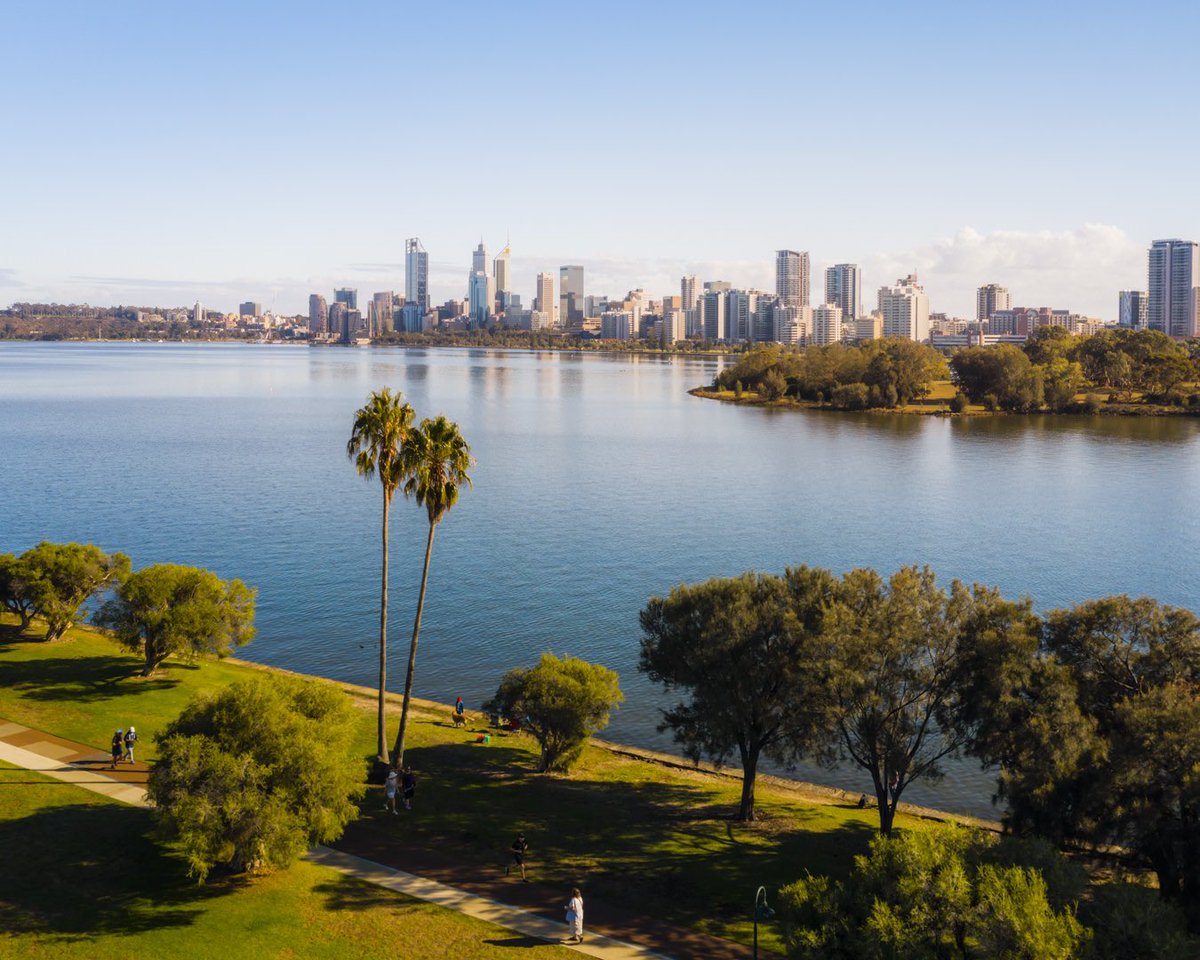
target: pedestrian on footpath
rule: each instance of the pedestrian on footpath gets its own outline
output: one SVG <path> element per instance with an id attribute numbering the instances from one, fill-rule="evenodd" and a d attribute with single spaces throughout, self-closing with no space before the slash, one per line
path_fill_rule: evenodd
<path id="1" fill-rule="evenodd" d="M 565 907 L 566 913 L 566 921 L 568 928 L 568 936 L 562 943 L 580 943 L 583 939 L 583 899 L 579 888 L 573 888 L 571 892 L 571 898 Z"/>
<path id="2" fill-rule="evenodd" d="M 389 811 L 398 816 L 397 803 L 398 773 L 394 768 L 389 771 L 386 781 L 385 788 L 386 799 L 384 808 L 385 812 Z"/>
<path id="3" fill-rule="evenodd" d="M 510 871 L 514 866 L 519 869 L 521 876 L 522 882 L 529 882 L 526 877 L 525 868 L 525 858 L 528 847 L 528 843 L 523 832 L 519 832 L 510 847 L 513 863 L 505 867 L 505 876 L 510 875 Z"/>
<path id="4" fill-rule="evenodd" d="M 122 729 L 117 729 L 114 734 L 111 741 L 111 760 L 110 769 L 116 769 L 117 764 L 122 757 L 124 749 L 124 733 Z"/>
<path id="5" fill-rule="evenodd" d="M 406 810 L 412 810 L 412 800 L 415 793 L 416 785 L 416 779 L 411 767 L 406 766 L 403 772 L 401 781 L 404 803 Z"/>
<path id="6" fill-rule="evenodd" d="M 124 738 L 125 758 L 130 764 L 134 764 L 134 751 L 136 743 L 138 739 L 134 726 L 131 725 Z"/>

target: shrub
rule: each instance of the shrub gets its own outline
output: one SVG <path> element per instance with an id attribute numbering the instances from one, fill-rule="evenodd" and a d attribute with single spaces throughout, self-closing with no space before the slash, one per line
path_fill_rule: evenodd
<path id="1" fill-rule="evenodd" d="M 868 406 L 869 396 L 869 390 L 866 384 L 860 383 L 853 383 L 836 387 L 831 391 L 830 402 L 836 408 L 846 410 L 859 410 L 864 409 Z"/>
<path id="2" fill-rule="evenodd" d="M 536 667 L 514 669 L 505 674 L 494 698 L 483 705 L 485 712 L 518 719 L 537 741 L 541 749 L 538 771 L 566 771 L 580 756 L 589 737 L 608 724 L 610 712 L 624 699 L 619 687 L 617 673 L 603 666 L 570 657 L 560 659 L 546 652 Z"/>
<path id="3" fill-rule="evenodd" d="M 266 676 L 236 683 L 215 696 L 194 699 L 158 739 L 161 754 L 150 776 L 149 789 L 161 834 L 178 843 L 187 860 L 190 874 L 202 883 L 215 866 L 235 872 L 260 872 L 290 864 L 311 845 L 335 840 L 358 811 L 352 800 L 363 793 L 361 761 L 349 754 L 356 715 L 345 693 L 327 684 L 282 677 Z"/>
<path id="4" fill-rule="evenodd" d="M 962 391 L 958 391 L 949 401 L 949 408 L 952 413 L 962 413 L 966 408 L 968 404 L 968 399 Z"/>
<path id="5" fill-rule="evenodd" d="M 1084 412 L 1093 415 L 1099 413 L 1101 406 L 1101 397 L 1095 393 L 1088 393 L 1085 397 L 1083 405 Z"/>

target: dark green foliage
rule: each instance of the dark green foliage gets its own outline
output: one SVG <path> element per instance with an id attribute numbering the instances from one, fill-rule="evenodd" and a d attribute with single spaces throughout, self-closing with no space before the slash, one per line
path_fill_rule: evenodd
<path id="1" fill-rule="evenodd" d="M 23 632 L 30 624 L 35 612 L 34 596 L 32 589 L 33 575 L 23 558 L 10 553 L 0 555 L 0 605 L 10 613 L 20 618 L 20 628 Z"/>
<path id="2" fill-rule="evenodd" d="M 961 391 L 957 391 L 949 402 L 949 408 L 952 413 L 962 413 L 966 408 L 968 404 L 968 397 Z"/>
<path id="3" fill-rule="evenodd" d="M 561 659 L 547 652 L 534 668 L 514 669 L 505 674 L 493 699 L 484 704 L 485 712 L 519 720 L 538 742 L 541 749 L 539 771 L 567 771 L 581 754 L 589 737 L 608 724 L 611 712 L 624 698 L 619 688 L 617 673 L 601 665 L 588 663 L 578 658 L 568 657 Z"/>
<path id="4" fill-rule="evenodd" d="M 1129 884 L 1112 883 L 1102 885 L 1094 890 L 1090 899 L 1081 904 L 1079 913 L 1081 921 L 1091 928 L 1093 939 L 1088 957 L 1097 960 L 1195 960 L 1200 944 L 1188 937 L 1184 916 L 1178 907 L 1147 888 Z"/>
<path id="5" fill-rule="evenodd" d="M 257 872 L 290 864 L 312 844 L 334 841 L 358 812 L 353 800 L 363 793 L 361 762 L 350 754 L 356 714 L 346 694 L 330 685 L 288 678 L 266 676 L 233 684 L 214 697 L 193 700 L 158 739 L 160 756 L 151 773 L 149 795 L 156 808 L 156 818 L 166 838 L 177 842 L 187 859 L 190 873 L 202 882 L 214 867 Z"/>
<path id="6" fill-rule="evenodd" d="M 1029 412 L 1039 408 L 1043 400 L 1042 375 L 1022 350 L 1009 344 L 1000 344 L 992 347 L 975 347 L 957 351 L 951 358 L 950 365 L 955 380 L 963 392 L 973 401 L 988 404 L 988 398 L 992 396 L 997 407 L 1010 412 Z"/>
<path id="7" fill-rule="evenodd" d="M 976 960 L 1072 960 L 1083 956 L 1089 934 L 1075 918 L 1073 904 L 1055 907 L 1047 893 L 1047 885 L 1039 869 L 998 853 L 994 840 L 986 835 L 955 828 L 940 828 L 874 839 L 869 855 L 856 857 L 850 878 L 841 884 L 811 875 L 780 890 L 781 917 L 788 956 L 805 960 Z"/>
<path id="8" fill-rule="evenodd" d="M 129 558 L 120 552 L 109 556 L 96 546 L 75 543 L 57 544 L 44 541 L 17 557 L 7 554 L 0 556 L 0 602 L 11 612 L 21 617 L 22 629 L 28 626 L 33 616 L 40 616 L 46 624 L 45 638 L 50 641 L 58 639 L 79 620 L 83 605 L 94 596 L 116 585 L 129 572 Z"/>
<path id="9" fill-rule="evenodd" d="M 171 564 L 159 564 L 144 568 L 122 580 L 113 597 L 102 606 L 95 619 L 98 624 L 111 630 L 119 641 L 144 657 L 143 676 L 150 676 L 166 657 L 172 655 L 190 658 L 206 655 L 225 656 L 235 647 L 248 643 L 254 635 L 255 592 L 239 580 L 222 581 L 212 572 L 200 568 Z"/>
<path id="10" fill-rule="evenodd" d="M 802 567 L 788 570 L 784 577 L 753 573 L 675 588 L 667 598 L 653 597 L 639 616 L 643 632 L 639 669 L 670 692 L 689 697 L 664 710 L 661 729 L 670 729 L 688 757 L 723 762 L 736 751 L 744 772 L 739 818 L 754 819 L 754 787 L 758 762 L 762 752 L 786 762 L 813 747 L 819 731 L 824 731 L 824 698 L 820 683 L 824 668 L 815 659 L 822 653 L 827 612 L 835 597 L 836 581 L 827 571 Z"/>

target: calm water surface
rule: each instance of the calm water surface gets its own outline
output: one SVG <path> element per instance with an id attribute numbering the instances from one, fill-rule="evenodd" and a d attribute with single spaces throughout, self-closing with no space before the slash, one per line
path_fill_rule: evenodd
<path id="1" fill-rule="evenodd" d="M 167 561 L 201 565 L 259 587 L 259 636 L 243 655 L 270 664 L 371 685 L 376 667 L 379 485 L 358 479 L 344 452 L 353 413 L 372 388 L 401 389 L 421 416 L 443 413 L 459 422 L 476 455 L 475 484 L 438 529 L 418 665 L 417 693 L 477 705 L 494 691 L 500 674 L 549 650 L 583 656 L 619 670 L 627 699 L 605 736 L 670 750 L 654 727 L 662 695 L 637 675 L 638 613 L 648 597 L 685 581 L 804 563 L 840 570 L 868 564 L 888 573 L 903 564 L 929 563 L 947 584 L 953 577 L 995 585 L 1010 596 L 1030 595 L 1039 609 L 1122 591 L 1200 608 L 1200 423 L 1186 420 L 1062 417 L 947 419 L 796 412 L 736 407 L 688 397 L 687 389 L 712 379 L 718 360 L 455 350 L 347 349 L 238 345 L 0 344 L 0 551 L 22 551 L 40 539 L 86 541 L 129 553 L 136 566 Z M 392 689 L 399 689 L 424 545 L 425 513 L 398 499 L 392 514 Z M 905 799 L 988 814 L 991 779 L 961 762 L 941 784 L 911 787 Z M 857 790 L 868 786 L 857 771 L 804 770 L 802 775 Z"/>

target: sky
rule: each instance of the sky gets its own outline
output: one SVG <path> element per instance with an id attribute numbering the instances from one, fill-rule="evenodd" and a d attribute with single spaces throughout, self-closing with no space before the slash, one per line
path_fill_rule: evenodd
<path id="1" fill-rule="evenodd" d="M 306 311 L 309 292 L 402 290 L 404 238 L 419 236 L 430 255 L 433 300 L 465 296 L 472 249 L 482 238 L 493 256 L 510 239 L 516 290 L 530 303 L 536 273 L 581 262 L 588 294 L 675 293 L 684 273 L 771 290 L 776 248 L 810 250 L 815 303 L 825 265 L 861 263 L 868 307 L 878 287 L 916 270 L 936 311 L 974 317 L 974 288 L 991 281 L 1009 287 L 1015 305 L 1048 305 L 1115 320 L 1118 290 L 1146 288 L 1146 249 L 1153 239 L 1200 236 L 1194 57 L 1200 3 L 1164 0 L 1151 7 L 1130 2 L 754 2 L 530 2 L 97 4 L 0 4 L 0 115 L 7 140 L 0 152 L 0 306 L 19 300 L 232 308 L 245 299 L 286 313 Z"/>

